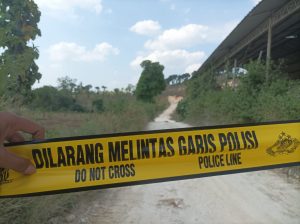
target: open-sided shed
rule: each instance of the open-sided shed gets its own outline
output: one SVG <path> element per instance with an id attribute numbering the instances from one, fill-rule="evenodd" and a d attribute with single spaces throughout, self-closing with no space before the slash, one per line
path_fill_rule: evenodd
<path id="1" fill-rule="evenodd" d="M 284 59 L 286 66 L 285 70 L 295 78 L 300 78 L 300 0 L 262 0 L 258 5 L 251 10 L 248 14 L 225 39 L 214 51 L 202 65 L 199 69 L 200 73 L 212 67 L 218 70 L 224 70 L 226 63 L 231 67 L 241 67 L 250 60 L 260 58 L 267 61 L 272 60 Z"/>

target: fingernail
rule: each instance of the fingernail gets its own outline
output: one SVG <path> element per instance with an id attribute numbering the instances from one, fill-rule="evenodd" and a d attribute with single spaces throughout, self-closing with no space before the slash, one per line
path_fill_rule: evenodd
<path id="1" fill-rule="evenodd" d="M 36 168 L 31 164 L 32 165 L 29 165 L 23 173 L 23 174 L 28 175 L 34 174 L 36 172 Z"/>

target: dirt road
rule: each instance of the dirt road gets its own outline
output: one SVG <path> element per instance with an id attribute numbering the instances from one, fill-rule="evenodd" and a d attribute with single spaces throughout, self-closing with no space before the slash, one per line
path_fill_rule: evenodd
<path id="1" fill-rule="evenodd" d="M 272 171 L 261 171 L 248 173 L 211 177 L 189 180 L 144 185 L 103 190 L 90 192 L 86 198 L 81 204 L 80 216 L 71 222 L 100 224 L 111 223 L 141 223 L 145 224 L 170 223 L 192 223 L 273 223 L 300 223 L 300 183 L 280 176 Z M 160 116 L 155 121 L 150 123 L 147 128 L 152 129 L 183 127 L 187 125 L 170 120 L 170 114 L 175 109 L 178 99 L 174 98 L 170 98 L 171 106 Z"/>

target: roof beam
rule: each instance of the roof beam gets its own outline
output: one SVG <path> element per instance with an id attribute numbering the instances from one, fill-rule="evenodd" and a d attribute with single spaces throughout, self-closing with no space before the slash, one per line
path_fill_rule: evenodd
<path id="1" fill-rule="evenodd" d="M 226 60 L 233 58 L 237 54 L 255 40 L 268 31 L 269 25 L 272 27 L 276 25 L 282 21 L 286 18 L 294 13 L 300 9 L 300 0 L 291 0 L 274 12 L 270 10 L 270 16 L 261 23 L 252 31 L 231 48 L 227 48 L 226 53 L 219 58 L 216 58 L 216 60 L 212 62 L 213 58 L 208 58 L 207 60 L 199 70 L 200 71 L 206 70 L 207 65 L 212 64 L 213 64 L 215 68 L 219 68 L 226 63 Z M 250 17 L 255 15 L 256 14 L 249 15 Z M 271 20 L 271 24 L 269 24 L 270 19 Z"/>

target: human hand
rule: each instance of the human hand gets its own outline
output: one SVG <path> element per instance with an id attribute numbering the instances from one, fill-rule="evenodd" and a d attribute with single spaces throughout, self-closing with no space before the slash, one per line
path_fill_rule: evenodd
<path id="1" fill-rule="evenodd" d="M 24 141 L 24 137 L 20 134 L 20 130 L 22 132 L 28 133 L 32 135 L 32 139 L 44 139 L 45 132 L 44 128 L 34 122 L 11 113 L 7 112 L 0 112 L 0 167 L 5 168 L 12 169 L 23 174 L 28 175 L 35 173 L 36 169 L 32 163 L 27 159 L 18 156 L 12 153 L 7 151 L 4 146 L 4 141 L 13 142 L 20 142 Z"/>

